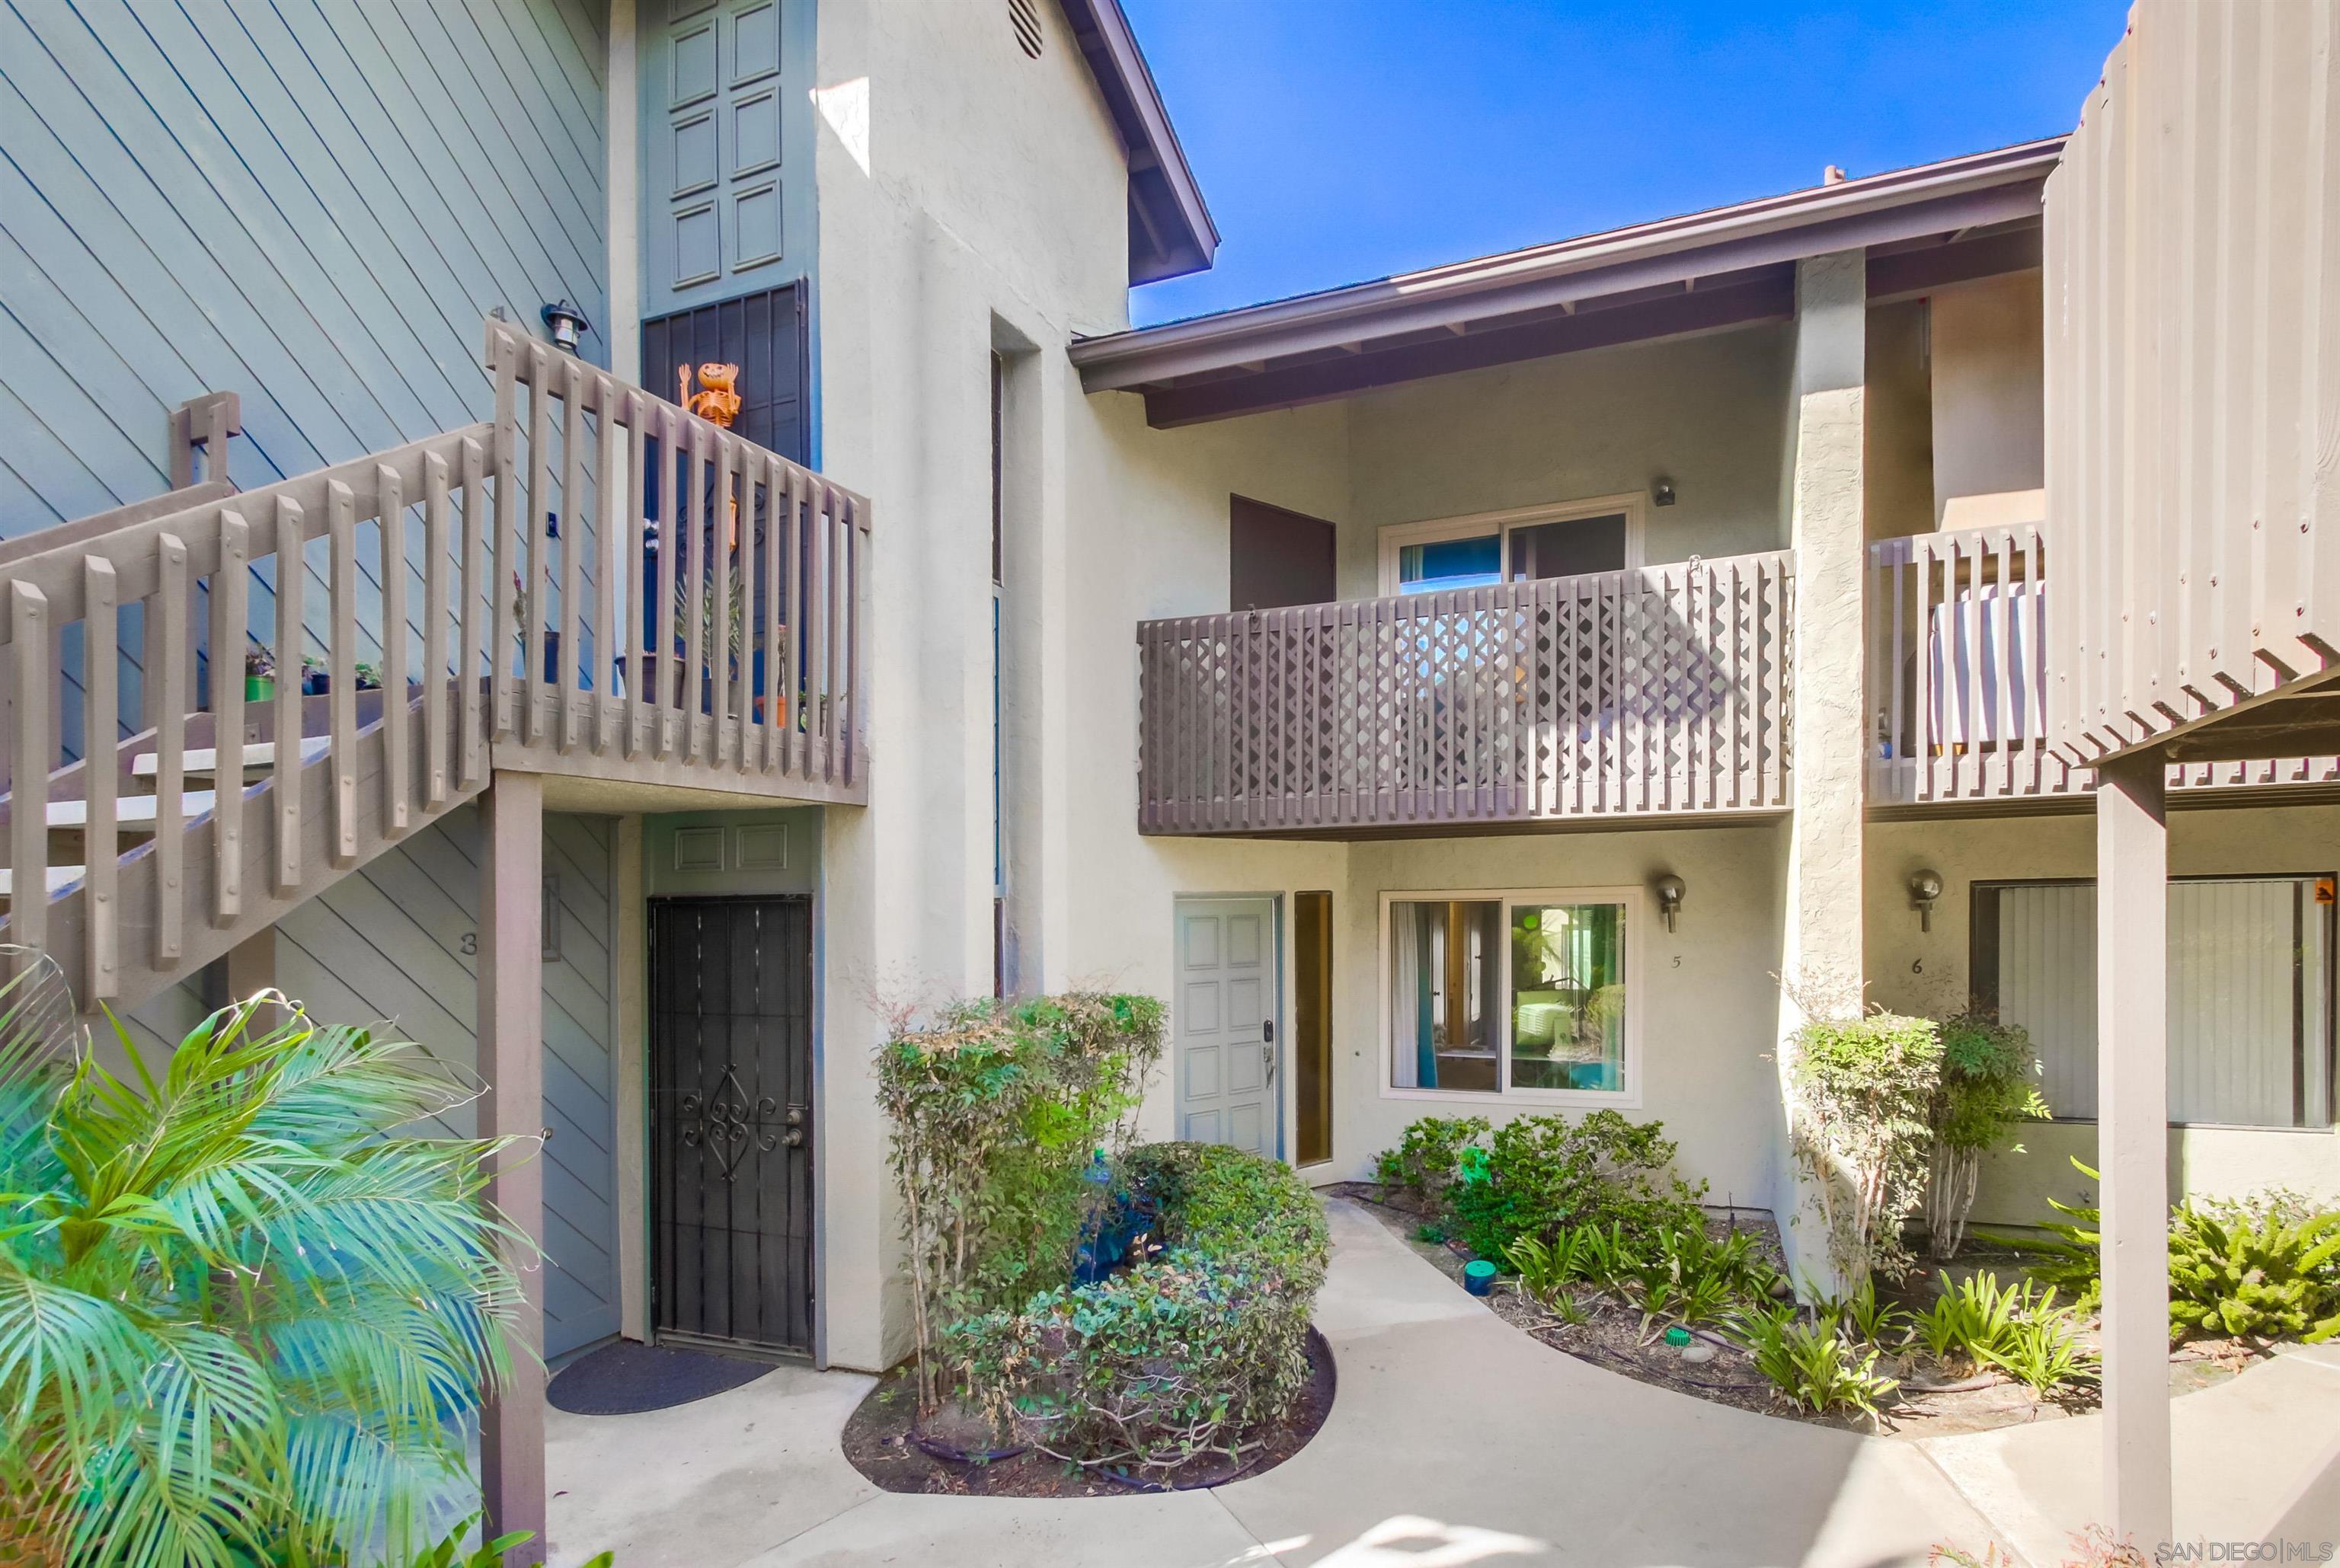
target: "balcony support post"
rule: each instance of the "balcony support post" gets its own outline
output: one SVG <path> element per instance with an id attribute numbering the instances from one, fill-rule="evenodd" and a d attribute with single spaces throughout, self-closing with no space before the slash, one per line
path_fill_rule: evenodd
<path id="1" fill-rule="evenodd" d="M 523 1288 L 511 1350 L 510 1380 L 488 1402 L 481 1417 L 481 1473 L 487 1536 L 524 1530 L 536 1539 L 509 1555 L 514 1568 L 549 1555 L 546 1541 L 545 1375 L 540 1358 L 544 1305 L 542 1103 L 542 779 L 537 774 L 499 771 L 481 798 L 481 849 L 478 912 L 480 932 L 476 1021 L 479 1067 L 487 1085 L 480 1110 L 480 1135 L 514 1140 L 493 1157 L 486 1199 L 536 1243 L 536 1249 L 511 1259 Z"/>
<path id="2" fill-rule="evenodd" d="M 2098 765 L 2095 796 L 2097 868 L 2098 1120 L 2103 1300 L 2103 1520 L 2151 1557 L 2157 1544 L 2172 1539 L 2168 1351 L 2166 963 L 2167 863 L 2165 759 L 2157 749 Z"/>
<path id="3" fill-rule="evenodd" d="M 1856 250 L 1806 259 L 1798 263 L 1796 337 L 1791 387 L 1790 542 L 1795 551 L 1793 737 L 1794 806 L 1786 850 L 1784 923 L 1780 972 L 1784 987 L 1778 1060 L 1784 1107 L 1794 1106 L 1792 1032 L 1810 1016 L 1856 1016 L 1862 1003 L 1864 807 L 1868 754 L 1864 674 L 1863 594 L 1867 560 L 1864 517 L 1866 253 Z M 1792 1274 L 1842 1289 L 1814 1193 L 1791 1155 L 1795 1125 L 1791 1109 L 1776 1202 Z"/>

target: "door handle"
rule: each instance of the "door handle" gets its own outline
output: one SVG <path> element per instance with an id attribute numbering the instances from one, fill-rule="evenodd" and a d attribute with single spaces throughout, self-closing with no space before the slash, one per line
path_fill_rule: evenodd
<path id="1" fill-rule="evenodd" d="M 1272 1044 L 1263 1042 L 1262 1049 L 1265 1079 L 1272 1082 L 1276 1074 L 1277 1067 L 1276 1054 Z"/>

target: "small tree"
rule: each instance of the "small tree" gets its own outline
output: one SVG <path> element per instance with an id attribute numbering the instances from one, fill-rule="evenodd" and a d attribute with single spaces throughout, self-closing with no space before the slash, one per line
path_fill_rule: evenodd
<path id="1" fill-rule="evenodd" d="M 2040 1068 L 2026 1030 L 2001 1022 L 1988 1011 L 1971 1008 L 1940 1022 L 1941 1059 L 1938 1079 L 1928 1109 L 1932 1139 L 1927 1211 L 1932 1257 L 1946 1261 L 1955 1257 L 1962 1243 L 1978 1184 L 1981 1159 L 2021 1119 L 2048 1118 L 2050 1110 L 2036 1087 Z"/>
<path id="2" fill-rule="evenodd" d="M 930 1356 L 954 1321 L 1021 1306 L 1032 1294 L 1066 1284 L 1085 1218 L 1082 1169 L 1097 1148 L 1118 1155 L 1133 1136 L 1128 1119 L 1162 1050 L 1164 1010 L 1159 1001 L 1143 996 L 1071 993 L 1009 1004 L 985 999 L 952 1004 L 922 1029 L 904 1021 L 878 1059 L 878 1098 L 890 1123 L 890 1161 L 903 1201 L 902 1221 L 911 1269 L 920 1411 L 932 1412 L 946 1391 Z"/>
<path id="3" fill-rule="evenodd" d="M 1898 1279 L 1910 1265 L 1899 1231 L 1923 1198 L 1931 1139 L 1928 1113 L 1939 1072 L 1942 1049 L 1938 1028 L 1932 1021 L 1879 1012 L 1854 1019 L 1812 1019 L 1796 1031 L 1790 1074 L 1796 1101 L 1790 1119 L 1791 1150 L 1810 1179 L 1827 1231 L 1830 1260 L 1849 1288 L 1878 1271 Z"/>

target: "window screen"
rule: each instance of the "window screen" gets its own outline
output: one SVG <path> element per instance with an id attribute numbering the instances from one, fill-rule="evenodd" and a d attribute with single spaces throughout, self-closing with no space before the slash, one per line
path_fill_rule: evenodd
<path id="1" fill-rule="evenodd" d="M 2169 884 L 2167 998 L 2170 1118 L 2176 1123 L 2324 1128 L 2334 1120 L 2334 879 L 2328 876 L 2188 879 Z M 1978 999 L 2029 1032 L 2043 1064 L 2042 1093 L 2059 1119 L 2093 1119 L 2097 1115 L 2096 888 L 2088 882 L 1977 884 L 1974 894 L 1973 971 Z"/>

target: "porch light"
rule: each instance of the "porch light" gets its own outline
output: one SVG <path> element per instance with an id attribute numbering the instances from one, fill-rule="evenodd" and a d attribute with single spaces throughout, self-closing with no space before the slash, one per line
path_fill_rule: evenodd
<path id="1" fill-rule="evenodd" d="M 589 319 L 564 299 L 545 305 L 540 312 L 554 346 L 574 355 L 579 348 L 582 333 L 591 329 Z"/>
<path id="2" fill-rule="evenodd" d="M 1653 502 L 1658 508 L 1672 507 L 1676 500 L 1676 491 L 1674 482 L 1668 477 L 1659 477 L 1651 482 L 1651 492 Z"/>
<path id="3" fill-rule="evenodd" d="M 1681 877 L 1670 873 L 1656 879 L 1652 887 L 1658 898 L 1661 913 L 1670 935 L 1675 932 L 1677 920 L 1686 892 L 1686 884 Z"/>
<path id="4" fill-rule="evenodd" d="M 1939 873 L 1930 869 L 1920 869 L 1910 875 L 1908 882 L 1912 908 L 1918 910 L 1921 916 L 1921 931 L 1930 932 L 1930 918 L 1934 903 L 1944 891 L 1944 883 Z"/>

